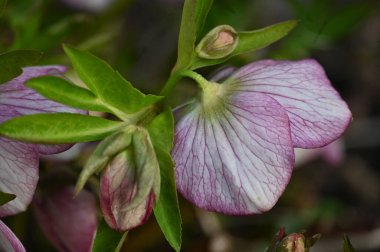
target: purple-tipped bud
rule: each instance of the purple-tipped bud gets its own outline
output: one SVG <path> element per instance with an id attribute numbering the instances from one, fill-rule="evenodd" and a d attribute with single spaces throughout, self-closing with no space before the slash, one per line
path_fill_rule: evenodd
<path id="1" fill-rule="evenodd" d="M 87 252 L 91 251 L 97 225 L 97 210 L 95 197 L 90 193 L 84 190 L 83 190 L 74 198 L 74 186 L 68 186 L 42 197 L 36 197 L 34 205 L 34 212 L 38 223 L 44 233 L 53 245 L 58 251 L 68 251 Z"/>
<path id="2" fill-rule="evenodd" d="M 158 199 L 160 180 L 158 164 L 153 147 L 148 134 L 145 129 L 138 129 L 133 133 L 131 145 L 125 150 L 116 155 L 109 163 L 101 179 L 101 186 L 100 201 L 103 214 L 105 220 L 111 228 L 120 231 L 126 231 L 141 225 L 147 221 L 153 209 L 154 200 Z"/>

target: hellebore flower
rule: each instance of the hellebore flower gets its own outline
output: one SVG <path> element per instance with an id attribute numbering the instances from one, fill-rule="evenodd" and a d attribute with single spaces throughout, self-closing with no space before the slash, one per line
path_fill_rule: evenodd
<path id="1" fill-rule="evenodd" d="M 25 210 L 32 199 L 38 179 L 39 154 L 51 154 L 61 152 L 69 148 L 71 145 L 43 145 L 23 143 L 0 137 L 0 191 L 16 195 L 15 199 L 0 207 L 0 217 L 16 214 Z M 0 123 L 17 116 L 37 113 L 58 112 L 81 113 L 79 110 L 70 108 L 55 102 L 46 99 L 34 91 L 24 86 L 25 82 L 32 78 L 44 75 L 59 75 L 66 71 L 64 66 L 42 66 L 40 67 L 28 67 L 23 69 L 23 73 L 16 78 L 4 84 L 0 85 Z"/>
<path id="2" fill-rule="evenodd" d="M 284 190 L 290 178 L 294 164 L 294 148 L 314 148 L 324 146 L 338 138 L 346 129 L 351 121 L 351 113 L 346 104 L 331 85 L 320 65 L 315 60 L 285 61 L 262 60 L 250 64 L 234 72 L 221 84 L 200 80 L 202 95 L 200 99 L 180 108 L 177 112 L 183 115 L 176 124 L 174 147 L 172 151 L 175 168 L 177 187 L 184 197 L 199 207 L 218 212 L 238 215 L 260 213 L 272 208 Z"/>
<path id="3" fill-rule="evenodd" d="M 105 220 L 110 227 L 119 231 L 124 231 L 132 229 L 145 223 L 149 218 L 153 209 L 154 201 L 158 199 L 160 188 L 160 176 L 158 163 L 148 132 L 144 129 L 140 128 L 136 128 L 130 137 L 130 143 L 128 147 L 116 155 L 108 164 L 101 178 L 100 201 L 102 212 Z"/>
<path id="4" fill-rule="evenodd" d="M 19 240 L 9 228 L 0 220 L 0 251 L 13 252 L 24 252 L 26 251 L 22 244 Z"/>
<path id="5" fill-rule="evenodd" d="M 35 200 L 33 203 L 34 211 L 37 221 L 44 233 L 58 251 L 68 251 L 87 252 L 92 251 L 92 246 L 96 231 L 97 225 L 97 210 L 96 199 L 92 194 L 85 190 L 83 190 L 74 198 L 74 186 L 66 186 L 56 191 L 43 196 L 43 197 L 36 195 Z"/>

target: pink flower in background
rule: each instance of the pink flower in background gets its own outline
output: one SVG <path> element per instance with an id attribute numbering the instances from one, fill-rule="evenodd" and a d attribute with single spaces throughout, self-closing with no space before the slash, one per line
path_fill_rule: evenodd
<path id="1" fill-rule="evenodd" d="M 0 191 L 16 195 L 15 199 L 0 207 L 0 217 L 16 214 L 25 210 L 31 201 L 35 190 L 38 179 L 39 156 L 42 154 L 51 154 L 61 152 L 69 148 L 71 145 L 43 145 L 24 143 L 0 137 Z M 24 86 L 25 82 L 32 78 L 44 75 L 60 75 L 65 72 L 65 67 L 61 66 L 42 66 L 40 67 L 28 67 L 23 69 L 23 74 L 6 83 L 0 85 L 0 123 L 17 116 L 38 113 L 58 112 L 83 113 L 83 111 L 73 109 L 46 99 L 32 90 Z"/>
<path id="2" fill-rule="evenodd" d="M 332 167 L 336 167 L 340 165 L 343 161 L 345 157 L 344 148 L 344 144 L 342 140 L 337 140 L 325 146 L 320 148 L 310 149 L 305 149 L 295 148 L 295 167 L 304 165 L 311 161 L 319 158 L 324 160 L 328 165 Z"/>
<path id="3" fill-rule="evenodd" d="M 78 195 L 74 197 L 74 186 L 67 186 L 52 193 L 44 194 L 41 197 L 37 196 L 34 202 L 34 212 L 38 223 L 46 236 L 58 251 L 66 251 L 87 252 L 92 251 L 92 244 L 95 236 L 97 225 L 97 208 L 95 196 L 83 189 Z"/>
<path id="4" fill-rule="evenodd" d="M 234 72 L 221 84 L 209 82 L 203 86 L 202 95 L 200 99 L 180 108 L 178 112 L 183 115 L 176 124 L 174 146 L 172 153 L 175 164 L 177 187 L 184 197 L 199 207 L 218 212 L 238 215 L 260 213 L 271 209 L 283 192 L 290 179 L 294 163 L 294 148 L 315 148 L 325 146 L 340 137 L 352 120 L 351 112 L 327 78 L 321 66 L 315 60 L 285 61 L 261 60 L 248 65 Z"/>

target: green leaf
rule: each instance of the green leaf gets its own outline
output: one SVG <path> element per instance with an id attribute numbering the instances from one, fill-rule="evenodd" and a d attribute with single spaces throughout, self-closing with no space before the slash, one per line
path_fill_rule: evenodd
<path id="1" fill-rule="evenodd" d="M 298 22 L 294 20 L 290 20 L 272 25 L 258 30 L 246 32 L 238 32 L 239 38 L 239 42 L 233 54 L 233 55 L 237 55 L 243 53 L 264 48 L 286 36 L 292 29 L 294 29 Z"/>
<path id="2" fill-rule="evenodd" d="M 182 239 L 181 238 L 181 219 L 175 182 L 174 171 L 174 164 L 172 160 L 170 155 L 162 150 L 156 148 L 156 154 L 159 162 L 161 179 L 161 186 L 160 197 L 154 208 L 154 213 L 157 221 L 168 242 L 176 251 L 180 251 Z"/>
<path id="3" fill-rule="evenodd" d="M 16 198 L 16 195 L 2 192 L 0 192 L 0 206 L 1 206 L 11 201 Z"/>
<path id="4" fill-rule="evenodd" d="M 162 97 L 151 95 L 145 95 L 135 88 L 117 72 L 112 69 L 107 63 L 91 54 L 87 52 L 83 52 L 67 46 L 64 46 L 64 50 L 69 57 L 77 73 L 81 79 L 89 88 L 107 107 L 112 108 L 114 114 L 122 118 L 127 118 L 128 114 L 136 112 L 159 101 Z"/>
<path id="5" fill-rule="evenodd" d="M 106 107 L 102 103 L 92 92 L 86 89 L 82 88 L 63 79 L 58 77 L 52 76 L 44 76 L 42 77 L 34 78 L 28 81 L 26 85 L 31 88 L 35 90 L 47 98 L 66 105 L 77 108 L 96 111 L 110 112 L 110 110 Z"/>
<path id="6" fill-rule="evenodd" d="M 89 178 L 95 173 L 99 172 L 105 168 L 108 163 L 115 155 L 124 150 L 131 144 L 132 138 L 132 134 L 134 130 L 134 126 L 130 126 L 109 136 L 104 139 L 99 143 L 82 170 L 77 182 L 75 190 L 76 194 L 80 192 Z"/>
<path id="7" fill-rule="evenodd" d="M 154 119 L 152 121 L 147 127 L 149 133 L 153 144 L 156 148 L 161 149 L 169 153 L 171 150 L 173 144 L 174 134 L 174 120 L 173 115 L 171 110 L 168 106 L 164 111 L 164 112 L 160 114 Z"/>
<path id="8" fill-rule="evenodd" d="M 176 64 L 172 72 L 178 72 L 186 69 L 190 66 L 193 56 L 195 45 L 197 39 L 197 35 L 200 33 L 212 4 L 213 0 L 186 0 L 184 4 L 178 42 L 178 55 Z"/>
<path id="9" fill-rule="evenodd" d="M 285 36 L 297 25 L 297 21 L 293 20 L 289 21 L 281 22 L 264 28 L 252 31 L 242 32 L 238 32 L 238 36 L 239 40 L 238 44 L 235 49 L 230 56 L 220 59 L 203 59 L 198 57 L 194 57 L 191 69 L 196 69 L 202 67 L 220 64 L 232 57 L 246 52 L 258 50 L 264 48 L 277 41 Z"/>
<path id="10" fill-rule="evenodd" d="M 110 134 L 122 126 L 122 122 L 107 120 L 102 118 L 78 114 L 64 113 L 51 113 L 47 114 L 36 114 L 23 116 L 11 119 L 5 122 L 0 125 L 0 135 L 16 139 L 17 140 L 41 143 L 69 143 L 93 141 L 101 139 Z"/>
<path id="11" fill-rule="evenodd" d="M 23 72 L 21 68 L 27 66 L 35 64 L 41 57 L 42 53 L 37 51 L 29 50 L 17 50 L 8 52 L 0 54 L 0 67 L 1 71 L 0 76 L 0 84 L 3 84 L 12 79 L 18 76 Z"/>
<path id="12" fill-rule="evenodd" d="M 103 219 L 102 219 L 99 224 L 97 230 L 93 246 L 92 252 L 119 252 L 121 249 L 127 235 L 127 232 L 123 233 L 120 233 L 113 230 L 109 227 Z"/>
<path id="13" fill-rule="evenodd" d="M 161 229 L 169 243 L 176 251 L 179 251 L 181 246 L 181 221 L 174 175 L 174 164 L 169 153 L 172 147 L 174 134 L 174 119 L 171 110 L 168 106 L 164 112 L 157 116 L 147 127 L 150 137 L 155 148 L 156 155 L 159 163 L 161 180 L 161 185 L 160 198 L 156 203 L 154 209 L 156 219 Z"/>
<path id="14" fill-rule="evenodd" d="M 346 235 L 344 235 L 343 240 L 343 251 L 346 252 L 355 252 L 355 250 L 352 245 L 350 241 L 348 236 Z"/>

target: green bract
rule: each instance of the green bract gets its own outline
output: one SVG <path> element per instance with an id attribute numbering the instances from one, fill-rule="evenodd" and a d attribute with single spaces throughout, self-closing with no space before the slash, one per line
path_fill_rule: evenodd
<path id="1" fill-rule="evenodd" d="M 174 73 L 179 72 L 186 69 L 190 66 L 194 53 L 195 43 L 200 32 L 206 19 L 208 13 L 211 7 L 213 0 L 187 0 L 184 4 L 178 43 L 178 51 L 177 62 L 173 70 Z"/>
<path id="2" fill-rule="evenodd" d="M 136 128 L 135 126 L 129 126 L 107 137 L 100 142 L 82 170 L 79 178 L 78 179 L 75 191 L 78 193 L 82 189 L 89 178 L 95 173 L 102 171 L 113 157 L 117 155 L 120 152 L 124 150 L 131 144 L 132 140 L 132 134 Z"/>
<path id="3" fill-rule="evenodd" d="M 174 173 L 174 164 L 171 158 L 170 153 L 173 144 L 174 130 L 174 122 L 172 113 L 169 107 L 164 112 L 156 117 L 147 127 L 149 133 L 154 147 L 159 164 L 160 169 L 161 183 L 160 199 L 156 203 L 154 209 L 154 213 L 157 221 L 166 238 L 172 247 L 177 251 L 179 251 L 181 247 L 181 218 L 179 208 Z"/>

